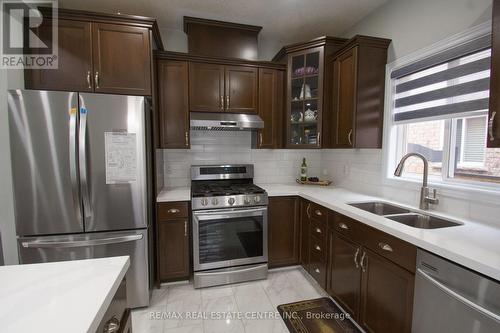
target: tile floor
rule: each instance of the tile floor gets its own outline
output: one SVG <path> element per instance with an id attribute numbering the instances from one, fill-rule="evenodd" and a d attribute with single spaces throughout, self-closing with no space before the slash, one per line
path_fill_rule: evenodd
<path id="1" fill-rule="evenodd" d="M 153 291 L 150 307 L 143 309 L 134 310 L 132 314 L 132 323 L 133 331 L 139 333 L 219 333 L 230 332 L 287 333 L 288 331 L 280 317 L 272 316 L 268 319 L 258 319 L 248 318 L 258 313 L 268 313 L 275 314 L 277 305 L 303 300 L 327 296 L 322 289 L 303 272 L 300 267 L 290 269 L 271 271 L 266 280 L 255 281 L 225 286 L 198 289 L 194 289 L 192 284 L 185 284 L 169 285 Z M 231 318 L 226 317 L 222 319 L 213 318 L 212 313 L 221 314 L 232 314 Z M 191 318 L 186 318 L 187 313 L 191 313 Z M 237 318 L 239 312 L 241 318 Z"/>

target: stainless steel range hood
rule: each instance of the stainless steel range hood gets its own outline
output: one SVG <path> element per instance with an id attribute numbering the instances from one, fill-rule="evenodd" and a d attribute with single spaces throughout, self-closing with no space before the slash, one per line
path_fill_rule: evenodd
<path id="1" fill-rule="evenodd" d="M 264 127 L 264 122 L 258 115 L 242 114 L 220 113 L 196 112 L 190 112 L 190 126 L 192 130 L 212 130 L 219 131 L 223 130 L 228 131 L 251 130 L 259 129 Z"/>

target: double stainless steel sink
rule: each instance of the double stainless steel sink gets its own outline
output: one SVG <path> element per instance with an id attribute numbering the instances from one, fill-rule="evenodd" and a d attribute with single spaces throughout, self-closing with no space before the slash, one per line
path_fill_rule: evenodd
<path id="1" fill-rule="evenodd" d="M 438 217 L 420 212 L 414 211 L 404 208 L 383 202 L 364 202 L 362 203 L 353 203 L 349 205 L 371 213 L 385 217 L 399 223 L 413 227 L 423 229 L 432 229 L 443 228 L 462 225 L 461 223 Z"/>

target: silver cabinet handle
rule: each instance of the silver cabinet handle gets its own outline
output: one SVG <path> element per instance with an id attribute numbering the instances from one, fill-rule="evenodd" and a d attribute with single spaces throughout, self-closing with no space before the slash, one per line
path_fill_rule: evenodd
<path id="1" fill-rule="evenodd" d="M 118 332 L 120 327 L 120 321 L 114 316 L 104 325 L 103 332 L 104 333 L 111 333 Z"/>
<path id="2" fill-rule="evenodd" d="M 366 257 L 366 252 L 363 252 L 362 259 L 361 257 L 360 265 L 362 269 L 363 273 L 364 271 L 365 273 L 366 269 L 365 263 L 366 265 L 365 259 L 367 256 Z"/>
<path id="3" fill-rule="evenodd" d="M 494 120 L 496 115 L 496 111 L 493 111 L 491 115 L 491 117 L 488 124 L 488 131 L 490 139 L 490 141 L 494 141 L 495 139 L 494 132 L 493 134 Z"/>
<path id="4" fill-rule="evenodd" d="M 338 224 L 339 228 L 346 230 L 350 229 L 349 228 L 345 223 L 340 223 Z"/>
<path id="5" fill-rule="evenodd" d="M 377 244 L 379 245 L 378 246 L 383 250 L 389 252 L 394 252 L 392 247 L 388 244 L 381 242 Z"/>
<path id="6" fill-rule="evenodd" d="M 321 247 L 317 245 L 315 245 L 315 248 L 317 251 L 321 251 Z"/>
<path id="7" fill-rule="evenodd" d="M 359 268 L 358 257 L 360 250 L 359 246 L 356 250 L 355 254 L 354 255 L 354 259 L 355 267 L 358 269 Z"/>
<path id="8" fill-rule="evenodd" d="M 220 110 L 223 111 L 224 109 L 224 98 L 221 94 L 220 96 Z"/>
<path id="9" fill-rule="evenodd" d="M 319 210 L 315 210 L 315 214 L 318 216 L 322 216 L 323 215 L 321 211 Z"/>
<path id="10" fill-rule="evenodd" d="M 321 271 L 317 268 L 316 267 L 314 271 L 319 274 L 320 272 Z"/>
<path id="11" fill-rule="evenodd" d="M 320 147 L 321 147 L 321 132 L 318 132 L 317 135 L 317 146 Z"/>
<path id="12" fill-rule="evenodd" d="M 319 228 L 316 228 L 316 233 L 321 234 L 322 232 L 323 231 Z"/>
<path id="13" fill-rule="evenodd" d="M 95 73 L 95 78 L 94 76 L 96 88 L 99 88 L 99 73 L 97 70 Z"/>
<path id="14" fill-rule="evenodd" d="M 228 95 L 226 95 L 226 109 L 229 109 L 230 107 L 230 96 Z"/>
<path id="15" fill-rule="evenodd" d="M 172 208 L 170 209 L 166 212 L 173 214 L 179 213 L 180 211 L 180 210 L 176 208 Z"/>
<path id="16" fill-rule="evenodd" d="M 310 210 L 311 206 L 310 202 L 309 204 L 308 202 L 306 213 L 307 212 L 308 219 L 309 218 L 311 218 Z"/>
<path id="17" fill-rule="evenodd" d="M 353 146 L 352 145 L 352 135 L 353 129 L 350 129 L 350 130 L 348 134 L 348 139 L 349 145 Z"/>
<path id="18" fill-rule="evenodd" d="M 187 130 L 185 133 L 185 145 L 188 146 L 189 146 L 189 133 Z"/>
<path id="19" fill-rule="evenodd" d="M 144 237 L 141 235 L 130 235 L 128 236 L 124 236 L 107 238 L 76 241 L 24 241 L 20 244 L 25 248 L 71 248 L 102 245 L 122 243 L 140 240 Z"/>
<path id="20" fill-rule="evenodd" d="M 187 237 L 187 221 L 184 221 L 184 237 Z"/>
<path id="21" fill-rule="evenodd" d="M 259 132 L 259 136 L 260 144 L 259 146 L 261 147 L 263 143 L 263 137 L 262 132 Z"/>
<path id="22" fill-rule="evenodd" d="M 87 75 L 86 78 L 89 90 L 90 89 L 92 88 L 91 81 L 91 71 L 87 71 Z"/>
<path id="23" fill-rule="evenodd" d="M 419 274 L 424 278 L 450 296 L 458 300 L 471 308 L 484 315 L 500 323 L 500 317 L 498 314 L 494 313 L 487 309 L 475 303 L 467 298 L 463 296 L 451 289 L 447 286 L 435 279 L 420 268 L 417 269 L 417 274 Z"/>

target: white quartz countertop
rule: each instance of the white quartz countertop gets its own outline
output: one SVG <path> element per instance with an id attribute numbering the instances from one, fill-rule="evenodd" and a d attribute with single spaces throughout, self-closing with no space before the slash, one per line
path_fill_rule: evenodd
<path id="1" fill-rule="evenodd" d="M 11 332 L 95 332 L 102 319 L 130 265 L 129 256 L 36 264 L 0 266 L 0 331 L 4 333 Z"/>
<path id="2" fill-rule="evenodd" d="M 446 214 L 429 212 L 434 215 L 449 218 L 464 224 L 460 226 L 437 229 L 422 229 L 414 228 L 362 210 L 348 205 L 355 202 L 380 201 L 391 203 L 414 210 L 418 209 L 396 202 L 353 192 L 344 189 L 331 186 L 327 187 L 292 184 L 257 184 L 268 192 L 268 196 L 284 196 L 297 195 L 375 228 L 413 244 L 423 249 L 448 259 L 500 281 L 500 229 L 489 225 L 461 219 Z M 158 202 L 167 201 L 190 201 L 190 189 L 186 188 L 166 189 L 158 196 Z"/>

